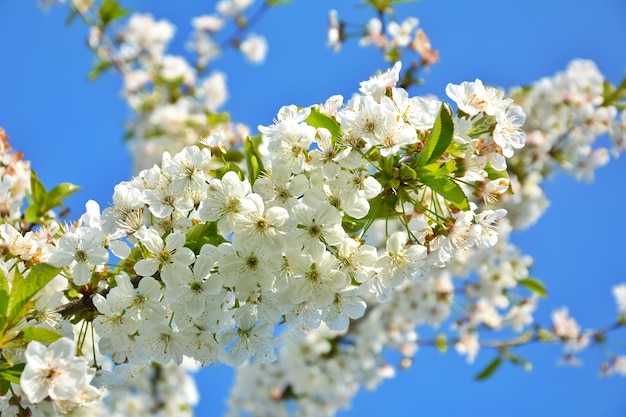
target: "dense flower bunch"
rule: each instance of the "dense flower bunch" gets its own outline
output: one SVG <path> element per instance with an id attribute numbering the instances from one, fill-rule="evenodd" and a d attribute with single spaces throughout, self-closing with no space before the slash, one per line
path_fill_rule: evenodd
<path id="1" fill-rule="evenodd" d="M 263 63 L 268 50 L 267 40 L 262 36 L 247 32 L 256 19 L 277 2 L 269 0 L 254 8 L 252 0 L 222 0 L 216 3 L 214 13 L 195 17 L 192 22 L 193 29 L 186 47 L 195 54 L 195 61 L 191 62 L 184 55 L 167 53 L 176 29 L 167 19 L 157 20 L 150 14 L 132 14 L 123 26 L 115 28 L 113 22 L 129 13 L 115 1 L 104 1 L 101 6 L 95 2 L 72 2 L 73 17 L 79 16 L 91 27 L 88 43 L 98 58 L 90 75 L 93 80 L 106 70 L 115 68 L 123 77 L 123 95 L 135 115 L 126 126 L 126 138 L 134 158 L 136 172 L 160 162 L 162 152 L 176 153 L 186 146 L 196 143 L 199 136 L 204 136 L 207 132 L 221 130 L 232 143 L 240 143 L 249 133 L 249 129 L 242 124 L 230 122 L 228 113 L 219 111 L 228 97 L 226 73 L 216 70 L 209 72 L 212 63 L 229 47 L 241 52 L 250 63 L 255 64 Z"/>
<path id="2" fill-rule="evenodd" d="M 477 245 L 464 251 L 449 261 L 444 268 L 431 270 L 426 280 L 411 281 L 395 290 L 392 303 L 372 305 L 364 317 L 352 323 L 347 331 L 335 331 L 325 327 L 309 333 L 304 340 L 286 338 L 277 362 L 267 364 L 253 363 L 240 367 L 229 404 L 232 416 L 249 415 L 288 416 L 293 401 L 301 416 L 331 416 L 341 409 L 349 407 L 354 396 L 361 387 L 374 388 L 384 380 L 394 376 L 396 368 L 409 366 L 419 347 L 433 345 L 444 352 L 450 346 L 472 363 L 481 347 L 497 348 L 500 352 L 482 375 L 486 376 L 504 361 L 530 368 L 529 363 L 511 351 L 518 345 L 534 340 L 563 343 L 565 350 L 565 362 L 577 362 L 573 354 L 603 338 L 607 329 L 583 332 L 566 308 L 554 311 L 552 327 L 539 327 L 532 318 L 540 295 L 545 297 L 545 290 L 540 282 L 529 277 L 532 258 L 524 254 L 509 241 L 510 232 L 533 224 L 549 204 L 540 185 L 543 177 L 560 165 L 580 179 L 581 166 L 586 166 L 584 177 L 591 178 L 599 164 L 594 164 L 597 154 L 609 155 L 604 149 L 592 150 L 603 134 L 610 133 L 615 144 L 614 153 L 619 153 L 621 119 L 613 103 L 602 95 L 604 79 L 590 61 L 574 61 L 565 72 L 512 92 L 518 103 L 532 111 L 523 129 L 528 136 L 559 137 L 550 147 L 529 142 L 513 156 L 503 143 L 501 154 L 485 156 L 493 167 L 502 165 L 493 157 L 512 156 L 506 168 L 510 179 L 482 183 L 473 193 L 479 207 L 500 207 L 507 210 L 507 216 L 498 220 L 498 241 L 488 249 Z M 483 97 L 495 92 L 477 83 L 447 87 L 447 95 L 454 98 L 463 114 L 473 114 L 477 103 L 489 108 Z M 529 97 L 538 97 L 547 90 L 547 84 L 552 86 L 550 97 L 558 97 L 559 114 L 566 114 L 563 127 L 551 130 L 552 110 L 534 112 Z M 587 103 L 595 102 L 593 113 L 611 116 L 598 125 L 580 121 L 581 101 L 563 97 L 584 97 Z M 614 356 L 603 364 L 603 375 L 624 374 L 623 356 Z M 508 111 L 509 121 L 523 122 L 521 107 L 511 106 Z M 422 339 L 418 334 L 419 327 L 428 335 L 445 323 L 452 328 Z M 480 340 L 480 335 L 488 331 L 511 341 Z M 511 185 L 515 193 L 492 196 L 490 191 Z M 398 364 L 390 363 L 386 352 L 397 351 L 404 359 Z M 622 307 L 624 295 L 623 285 L 614 289 L 615 301 Z M 477 157 L 467 157 L 465 166 L 472 166 Z M 617 328 L 623 325 L 623 313 L 620 307 Z M 489 144 L 476 141 L 474 146 L 485 149 Z M 586 77 L 581 77 L 581 68 L 586 68 Z M 566 135 L 576 131 L 572 140 Z M 520 137 L 513 135 L 510 144 Z M 452 303 L 458 308 L 453 314 Z"/>
<path id="3" fill-rule="evenodd" d="M 63 336 L 47 348 L 34 341 L 27 346 L 21 407 L 33 409 L 46 397 L 65 410 L 95 400 L 98 396 L 89 384 L 97 367 L 103 376 L 108 372 L 67 350 L 85 351 L 86 327 L 95 332 L 93 350 L 110 356 L 115 366 L 110 382 L 132 365 L 141 367 L 150 362 L 181 364 L 186 356 L 204 365 L 220 361 L 236 367 L 252 357 L 261 363 L 275 361 L 275 325 L 282 324 L 286 333 L 308 332 L 323 325 L 333 331 L 345 331 L 351 321 L 364 315 L 370 292 L 380 301 L 389 300 L 392 290 L 429 275 L 431 269 L 441 267 L 469 247 L 491 248 L 497 241 L 497 222 L 505 210 L 479 210 L 465 195 L 486 182 L 505 182 L 504 186 L 494 188 L 494 196 L 507 190 L 505 157 L 524 144 L 524 134 L 520 129 L 523 116 L 502 93 L 477 81 L 447 88 L 461 109 L 455 116 L 447 104 L 411 96 L 395 86 L 402 65 L 398 63 L 390 70 L 362 83 L 359 94 L 343 105 L 342 97 L 334 96 L 323 105 L 304 108 L 282 107 L 273 126 L 260 126 L 261 138 L 246 141 L 247 180 L 243 169 L 220 158 L 227 147 L 218 133 L 210 136 L 200 146 L 187 147 L 172 157 L 165 152 L 162 163 L 115 187 L 112 206 L 102 211 L 91 201 L 86 212 L 75 224 L 60 224 L 50 219 L 37 240 L 26 235 L 29 251 L 5 242 L 11 264 L 5 267 L 9 294 L 15 292 L 18 270 L 29 279 L 32 274 L 45 275 L 57 297 L 38 300 L 47 303 L 14 325 L 50 330 L 32 339 L 55 339 L 56 332 Z M 40 214 L 51 193 L 33 192 L 35 212 Z M 83 324 L 75 341 L 71 326 L 61 318 L 71 316 Z M 115 268 L 107 268 L 110 252 L 121 259 Z M 9 225 L 10 234 L 22 236 L 20 229 Z M 22 356 L 5 353 L 18 365 Z M 500 134 L 500 123 L 508 127 L 507 135 Z M 72 391 L 61 391 L 71 381 Z"/>
<path id="4" fill-rule="evenodd" d="M 53 210 L 77 187 L 64 183 L 48 191 L 18 152 L 13 154 L 1 129 L 0 176 L 3 186 L 0 234 L 0 415 L 12 416 L 84 413 L 91 415 L 191 415 L 198 398 L 189 372 L 208 364 L 221 363 L 238 367 L 238 380 L 230 400 L 231 415 L 288 416 L 295 406 L 298 415 L 331 415 L 348 406 L 361 386 L 372 389 L 395 373 L 396 366 L 384 357 L 387 350 L 400 352 L 400 367 L 409 367 L 420 346 L 452 347 L 472 362 L 481 348 L 495 348 L 497 356 L 479 378 L 487 377 L 502 362 L 531 366 L 512 350 L 530 341 L 562 342 L 566 360 L 573 361 L 575 352 L 605 337 L 605 333 L 626 324 L 626 286 L 614 287 L 619 319 L 611 328 L 583 332 L 565 307 L 554 312 L 550 328 L 534 324 L 533 313 L 545 290 L 541 282 L 528 277 L 533 260 L 508 241 L 511 232 L 534 223 L 547 205 L 540 181 L 558 165 L 579 178 L 592 179 L 594 170 L 608 161 L 609 151 L 596 147 L 598 137 L 609 132 L 616 156 L 624 148 L 626 125 L 619 100 L 626 86 L 612 87 L 590 61 L 574 61 L 567 71 L 507 94 L 478 80 L 447 86 L 446 94 L 456 107 L 432 97 L 411 96 L 403 87 L 417 83 L 416 71 L 439 60 L 415 18 L 383 22 L 392 2 L 367 1 L 378 13 L 359 36 L 361 46 L 376 45 L 392 63 L 407 51 L 419 52 L 422 60 L 401 72 L 401 63 L 361 84 L 359 93 L 346 101 L 339 95 L 311 107 L 282 106 L 273 124 L 259 127 L 260 135 L 251 138 L 247 128 L 230 123 L 228 113 L 217 113 L 227 96 L 224 73 L 203 74 L 226 44 L 217 37 L 229 24 L 237 29 L 228 42 L 253 62 L 263 61 L 268 45 L 255 34 L 239 40 L 256 15 L 245 17 L 251 0 L 221 0 L 214 14 L 196 17 L 188 47 L 198 55 L 195 64 L 165 52 L 176 29 L 167 21 L 136 13 L 111 37 L 112 22 L 128 13 L 115 1 L 72 0 L 72 12 L 91 26 L 89 44 L 99 58 L 92 76 L 112 67 L 124 76 L 124 96 L 137 116 L 128 129 L 138 174 L 115 187 L 112 205 L 103 210 L 92 200 L 78 222 L 62 223 Z M 329 42 L 337 51 L 348 35 L 335 10 L 329 16 Z M 602 375 L 626 374 L 626 357 L 614 355 L 603 365 Z M 503 336 L 504 341 L 484 339 L 485 332 Z M 267 1 L 261 11 L 278 2 Z"/>

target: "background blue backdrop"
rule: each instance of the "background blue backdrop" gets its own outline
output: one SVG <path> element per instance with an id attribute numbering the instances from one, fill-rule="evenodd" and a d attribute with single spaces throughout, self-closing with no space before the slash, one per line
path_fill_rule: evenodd
<path id="1" fill-rule="evenodd" d="M 45 13 L 38 9 L 35 0 L 0 0 L 0 123 L 11 136 L 12 147 L 23 151 L 48 188 L 66 180 L 83 187 L 70 201 L 73 218 L 81 214 L 87 199 L 95 199 L 103 208 L 110 203 L 113 185 L 130 177 L 130 158 L 121 139 L 129 111 L 119 96 L 121 84 L 118 74 L 107 74 L 94 83 L 86 80 L 94 58 L 84 43 L 86 28 L 79 22 L 65 28 L 66 9 L 58 8 Z M 605 76 L 615 83 L 620 81 L 626 68 L 626 1 L 561 1 L 551 0 L 501 1 L 427 0 L 398 6 L 401 15 L 416 15 L 442 57 L 426 78 L 426 84 L 412 93 L 444 95 L 445 84 L 480 78 L 485 82 L 506 87 L 528 83 L 564 69 L 570 60 L 581 57 L 594 60 Z M 472 379 L 492 357 L 484 351 L 472 366 L 453 352 L 443 356 L 427 346 L 418 353 L 413 366 L 373 393 L 364 392 L 357 397 L 353 408 L 340 416 L 554 416 L 594 416 L 617 417 L 626 415 L 626 380 L 620 378 L 598 379 L 598 371 L 604 352 L 597 347 L 583 354 L 584 366 L 575 369 L 559 367 L 560 346 L 528 346 L 519 352 L 535 365 L 530 373 L 506 365 L 489 381 L 478 383 Z M 583 328 L 601 326 L 615 319 L 615 306 L 609 288 L 626 280 L 626 266 L 624 262 L 625 209 L 624 180 L 626 164 L 624 156 L 598 171 L 594 184 L 579 183 L 561 174 L 545 185 L 552 205 L 537 225 L 513 239 L 537 260 L 532 274 L 546 281 L 551 297 L 541 303 L 537 318 L 546 324 L 553 309 L 566 304 Z M 282 104 L 307 105 L 325 100 L 330 95 L 340 93 L 347 97 L 358 90 L 358 83 L 386 65 L 374 49 L 359 49 L 353 41 L 337 55 L 325 46 L 327 12 L 334 6 L 342 19 L 361 23 L 370 17 L 368 9 L 353 7 L 357 1 L 298 0 L 270 12 L 253 30 L 268 37 L 270 48 L 266 64 L 252 68 L 233 52 L 227 53 L 214 67 L 227 72 L 230 98 L 226 105 L 235 119 L 251 125 L 269 124 Z M 172 21 L 178 28 L 172 51 L 182 53 L 191 17 L 214 11 L 214 1 L 122 0 L 122 4 Z M 198 416 L 222 415 L 233 371 L 223 367 L 203 370 L 198 377 L 202 398 Z M 617 354 L 625 351 L 626 333 L 616 333 L 611 346 Z"/>

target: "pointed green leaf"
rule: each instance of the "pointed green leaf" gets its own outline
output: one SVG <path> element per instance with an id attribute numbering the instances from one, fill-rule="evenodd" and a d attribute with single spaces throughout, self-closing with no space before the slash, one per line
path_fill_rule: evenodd
<path id="1" fill-rule="evenodd" d="M 475 377 L 476 380 L 485 380 L 489 378 L 500 366 L 502 363 L 502 357 L 498 355 L 493 361 L 488 364 L 486 368 L 477 375 Z"/>
<path id="2" fill-rule="evenodd" d="M 73 22 L 75 19 L 75 18 L 79 16 L 79 13 L 77 9 L 73 8 L 72 9 L 64 24 L 66 25 L 64 26 L 70 26 Z"/>
<path id="3" fill-rule="evenodd" d="M 111 63 L 108 61 L 99 60 L 96 64 L 93 69 L 89 72 L 88 77 L 89 80 L 92 81 L 96 79 L 106 70 L 111 67 Z"/>
<path id="4" fill-rule="evenodd" d="M 218 231 L 216 222 L 209 222 L 192 226 L 186 233 L 186 242 L 185 246 L 192 250 L 196 255 L 200 253 L 202 246 L 209 244 L 216 246 L 222 243 L 227 242 Z"/>
<path id="5" fill-rule="evenodd" d="M 526 278 L 524 279 L 518 280 L 518 283 L 533 292 L 540 296 L 545 298 L 548 294 L 545 286 L 543 282 L 537 279 L 531 278 Z"/>
<path id="6" fill-rule="evenodd" d="M 444 333 L 440 333 L 436 336 L 435 341 L 435 345 L 437 349 L 440 353 L 445 354 L 447 351 L 447 339 L 445 334 Z"/>
<path id="7" fill-rule="evenodd" d="M 26 364 L 24 363 L 20 363 L 8 368 L 4 368 L 0 369 L 0 380 L 3 381 L 19 384 L 21 375 Z"/>
<path id="8" fill-rule="evenodd" d="M 313 127 L 318 128 L 322 127 L 328 129 L 332 136 L 332 141 L 333 145 L 340 141 L 343 135 L 341 128 L 339 124 L 335 119 L 328 115 L 319 111 L 316 107 L 312 107 L 309 115 L 305 121 L 308 124 Z"/>
<path id="9" fill-rule="evenodd" d="M 120 7 L 118 0 L 104 0 L 99 11 L 99 14 L 102 25 L 105 27 L 112 21 L 120 18 L 128 14 L 128 10 Z"/>
<path id="10" fill-rule="evenodd" d="M 20 330 L 18 337 L 19 337 L 25 340 L 31 340 L 40 342 L 45 343 L 51 343 L 63 337 L 58 333 L 49 329 L 43 328 L 31 327 L 26 327 Z"/>
<path id="11" fill-rule="evenodd" d="M 9 290 L 8 279 L 4 272 L 5 271 L 0 270 L 0 315 L 6 315 L 8 308 L 8 304 L 9 296 L 8 298 Z M 2 330 L 2 326 L 0 326 L 0 331 Z"/>
<path id="12" fill-rule="evenodd" d="M 262 158 L 260 153 L 258 149 L 260 142 L 260 136 L 253 138 L 249 137 L 245 139 L 244 145 L 244 149 L 249 179 L 250 184 L 253 185 L 256 180 L 261 174 L 265 170 L 262 162 Z"/>
<path id="13" fill-rule="evenodd" d="M 452 140 L 454 131 L 454 126 L 451 109 L 449 105 L 442 102 L 442 104 L 434 125 L 423 149 L 420 153 L 417 162 L 419 166 L 424 166 L 438 160 L 445 152 L 448 148 Z"/>
<path id="14" fill-rule="evenodd" d="M 439 194 L 448 201 L 460 209 L 466 211 L 470 209 L 468 200 L 465 194 L 458 184 L 450 178 L 446 176 L 436 176 L 428 174 L 426 175 L 422 175 L 419 179 L 422 183 L 430 188 L 435 192 Z"/>
<path id="15" fill-rule="evenodd" d="M 47 194 L 45 187 L 41 181 L 37 176 L 34 170 L 31 169 L 30 181 L 31 185 L 31 194 L 34 206 L 39 206 L 45 201 Z"/>
<path id="16" fill-rule="evenodd" d="M 59 274 L 60 269 L 44 263 L 41 263 L 34 266 L 30 271 L 29 275 L 24 277 L 16 270 L 13 279 L 12 286 L 9 297 L 8 310 L 7 318 L 13 322 L 19 321 L 24 306 L 51 280 Z"/>
<path id="17" fill-rule="evenodd" d="M 50 210 L 63 204 L 63 200 L 73 194 L 81 188 L 71 183 L 63 183 L 53 188 L 50 192 L 49 192 L 45 201 L 45 212 Z"/>

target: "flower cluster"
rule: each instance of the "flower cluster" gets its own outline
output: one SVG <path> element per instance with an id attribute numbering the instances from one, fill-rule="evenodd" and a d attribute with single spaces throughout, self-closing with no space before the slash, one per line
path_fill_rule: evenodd
<path id="1" fill-rule="evenodd" d="M 360 93 L 345 103 L 336 95 L 323 104 L 304 108 L 282 107 L 273 126 L 258 126 L 263 135 L 246 141 L 246 170 L 222 159 L 224 147 L 213 134 L 199 146 L 186 147 L 176 155 L 164 154 L 161 164 L 140 172 L 136 177 L 115 187 L 112 206 L 101 212 L 97 204 L 89 202 L 86 213 L 76 223 L 61 225 L 50 219 L 43 238 L 32 241 L 34 256 L 12 258 L 13 271 L 33 269 L 49 275 L 48 280 L 60 273 L 61 296 L 30 315 L 25 324 L 39 327 L 52 314 L 57 324 L 45 327 L 67 337 L 56 344 L 78 343 L 79 350 L 84 348 L 85 329 L 79 332 L 78 342 L 71 342 L 72 332 L 58 326 L 59 317 L 70 316 L 91 322 L 100 354 L 109 355 L 114 363 L 110 380 L 130 366 L 143 367 L 147 361 L 181 364 L 186 356 L 204 365 L 219 362 L 237 366 L 253 357 L 259 364 L 275 360 L 275 326 L 282 322 L 287 334 L 305 334 L 321 326 L 340 333 L 366 313 L 366 302 L 387 301 L 393 291 L 419 281 L 472 247 L 489 248 L 497 243 L 497 223 L 506 211 L 480 208 L 466 197 L 497 172 L 495 181 L 506 181 L 504 154 L 523 145 L 523 132 L 518 129 L 505 138 L 498 137 L 499 125 L 515 126 L 507 115 L 516 109 L 500 92 L 482 87 L 481 81 L 448 88 L 453 99 L 462 107 L 456 116 L 447 104 L 409 96 L 405 90 L 397 87 L 399 64 L 361 84 Z M 22 383 L 33 408 L 43 397 L 64 402 L 77 393 L 56 394 L 55 378 L 45 390 Z M 88 369 L 83 359 L 69 366 L 63 380 Z M 111 253 L 121 259 L 114 269 L 107 268 Z M 26 355 L 27 369 L 36 368 L 34 356 Z M 475 101 L 484 107 L 472 106 L 469 96 L 485 95 Z M 54 190 L 33 202 L 36 209 L 39 200 L 47 201 Z M 10 281 L 20 280 L 14 273 L 8 273 Z M 77 380 L 74 386 L 80 391 L 85 385 Z M 484 156 L 481 162 L 466 163 Z"/>
<path id="2" fill-rule="evenodd" d="M 407 52 L 418 52 L 421 57 L 421 65 L 425 67 L 435 64 L 439 61 L 438 51 L 432 48 L 431 42 L 423 29 L 418 28 L 419 20 L 411 15 L 401 22 L 394 21 L 392 12 L 391 20 L 385 25 L 385 13 L 388 9 L 378 10 L 378 16 L 372 18 L 364 25 L 364 29 L 359 39 L 359 45 L 363 47 L 374 46 L 384 52 L 386 59 L 392 62 L 401 58 Z M 328 19 L 327 43 L 337 52 L 341 49 L 341 46 L 351 34 L 346 33 L 346 23 L 340 20 L 338 10 L 331 10 Z"/>
<path id="3" fill-rule="evenodd" d="M 253 0 L 221 0 L 216 4 L 214 13 L 195 17 L 192 21 L 193 31 L 186 47 L 195 54 L 195 62 L 188 61 L 182 54 L 167 53 L 176 28 L 166 19 L 158 20 L 149 14 L 132 14 L 122 27 L 117 30 L 111 29 L 113 20 L 125 15 L 127 11 L 114 2 L 100 6 L 96 3 L 80 6 L 72 4 L 73 14 L 79 14 L 91 27 L 88 43 L 99 59 L 89 77 L 96 78 L 102 71 L 113 68 L 120 72 L 123 78 L 123 95 L 135 116 L 127 125 L 126 137 L 135 161 L 135 173 L 160 161 L 163 152 L 177 153 L 185 146 L 196 144 L 199 138 L 212 131 L 222 131 L 232 143 L 240 143 L 249 132 L 245 125 L 229 123 L 229 114 L 219 111 L 228 97 L 226 73 L 216 70 L 208 72 L 214 61 L 229 47 L 237 49 L 253 64 L 263 63 L 269 47 L 264 37 L 249 32 L 244 39 L 240 39 L 254 19 L 269 8 L 270 3 L 264 3 L 251 13 Z M 107 8 L 105 13 L 98 7 Z"/>
<path id="4" fill-rule="evenodd" d="M 360 84 L 359 93 L 346 101 L 339 95 L 310 107 L 282 106 L 273 124 L 258 127 L 260 134 L 250 138 L 246 127 L 230 124 L 228 114 L 217 112 L 227 98 L 225 74 L 204 72 L 229 43 L 255 64 L 265 60 L 266 40 L 254 34 L 238 39 L 254 18 L 245 16 L 253 0 L 220 0 L 214 14 L 195 17 L 189 48 L 197 54 L 195 65 L 166 51 L 176 29 L 169 22 L 136 13 L 111 40 L 107 35 L 113 21 L 127 13 L 115 2 L 71 1 L 73 12 L 91 26 L 89 44 L 100 60 L 91 76 L 113 66 L 124 76 L 124 96 L 138 116 L 129 128 L 138 174 L 115 187 L 112 205 L 103 210 L 91 200 L 79 221 L 63 224 L 53 211 L 76 187 L 65 183 L 48 191 L 18 153 L 11 153 L 4 131 L 0 129 L 0 178 L 3 185 L 0 238 L 0 415 L 56 415 L 80 410 L 91 415 L 190 415 L 198 399 L 188 372 L 215 362 L 240 367 L 230 403 L 232 415 L 288 416 L 294 401 L 300 415 L 332 415 L 347 406 L 361 386 L 371 389 L 409 365 L 421 346 L 452 348 L 472 362 L 483 347 L 496 348 L 498 356 L 478 378 L 484 378 L 503 361 L 531 366 L 510 350 L 529 341 L 564 343 L 567 361 L 575 360 L 573 353 L 605 338 L 605 333 L 626 324 L 626 286 L 614 287 L 619 319 L 613 327 L 584 332 L 565 307 L 553 313 L 551 328 L 531 327 L 539 296 L 546 296 L 542 282 L 528 277 L 532 261 L 508 240 L 511 232 L 534 223 L 547 204 L 540 182 L 557 165 L 579 178 L 592 179 L 594 170 L 608 161 L 608 150 L 594 148 L 597 137 L 609 133 L 617 155 L 625 147 L 626 117 L 618 111 L 623 88 L 610 86 L 590 61 L 574 61 L 566 71 L 509 94 L 478 80 L 448 85 L 445 92 L 458 110 L 438 98 L 411 96 L 403 87 L 414 84 L 415 63 L 402 77 L 400 63 Z M 385 22 L 386 2 L 370 2 L 379 15 L 368 22 L 359 45 L 376 45 L 394 63 L 406 49 L 420 53 L 422 67 L 436 63 L 439 57 L 415 18 Z M 328 43 L 338 50 L 348 35 L 334 10 L 329 17 Z M 626 374 L 625 356 L 614 355 L 603 366 L 602 375 Z M 236 26 L 235 36 L 225 43 L 217 39 L 227 25 Z M 483 339 L 485 330 L 515 338 L 502 342 Z M 402 357 L 397 366 L 386 359 L 390 349 Z M 30 206 L 21 209 L 25 194 Z"/>

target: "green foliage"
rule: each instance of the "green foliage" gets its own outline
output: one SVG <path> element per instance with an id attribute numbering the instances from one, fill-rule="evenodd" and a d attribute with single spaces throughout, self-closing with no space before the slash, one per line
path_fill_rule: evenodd
<path id="1" fill-rule="evenodd" d="M 398 200 L 395 195 L 378 195 L 378 196 L 370 200 L 369 199 L 370 209 L 367 215 L 359 220 L 345 214 L 342 222 L 342 226 L 347 233 L 352 234 L 356 234 L 375 220 L 380 219 L 387 219 L 401 215 L 396 209 L 396 207 Z"/>
<path id="2" fill-rule="evenodd" d="M 480 381 L 485 380 L 492 376 L 496 370 L 500 367 L 503 362 L 502 356 L 498 356 L 488 364 L 480 373 L 475 376 L 475 379 Z"/>
<path id="3" fill-rule="evenodd" d="M 21 363 L 13 366 L 4 366 L 0 367 L 0 381 L 10 383 L 14 383 L 19 384 L 20 380 L 21 373 L 22 373 L 26 363 Z M 6 390 L 3 389 L 4 392 L 8 391 L 8 389 Z M 2 385 L 4 389 L 4 384 L 2 384 Z"/>
<path id="4" fill-rule="evenodd" d="M 262 161 L 262 157 L 260 153 L 259 148 L 261 141 L 261 136 L 259 135 L 255 137 L 248 137 L 244 142 L 244 149 L 245 153 L 246 163 L 248 174 L 250 184 L 253 185 L 256 180 L 265 170 Z"/>
<path id="5" fill-rule="evenodd" d="M 29 207 L 25 210 L 24 215 L 25 220 L 30 223 L 40 223 L 45 217 L 48 212 L 53 209 L 62 205 L 65 199 L 79 190 L 78 186 L 68 183 L 63 183 L 55 187 L 48 193 L 43 184 L 37 176 L 34 170 L 31 170 L 31 188 L 30 203 Z"/>
<path id="6" fill-rule="evenodd" d="M 420 177 L 420 181 L 425 185 L 438 194 L 439 194 L 458 208 L 466 211 L 470 209 L 468 200 L 464 192 L 456 182 L 447 176 L 438 176 L 427 174 Z"/>
<path id="7" fill-rule="evenodd" d="M 25 308 L 31 299 L 51 280 L 59 274 L 60 269 L 44 263 L 40 263 L 32 267 L 28 275 L 25 279 L 17 269 L 15 269 L 13 280 L 5 311 L 0 311 L 0 313 L 6 314 L 9 323 L 16 323 L 23 318 L 26 314 Z"/>
<path id="8" fill-rule="evenodd" d="M 216 222 L 207 222 L 205 223 L 199 224 L 192 227 L 186 232 L 186 242 L 185 246 L 193 251 L 198 256 L 203 245 L 209 244 L 216 246 L 227 241 L 218 231 Z"/>
<path id="9" fill-rule="evenodd" d="M 99 10 L 100 28 L 103 30 L 113 21 L 122 17 L 128 14 L 130 10 L 122 8 L 117 0 L 104 0 Z"/>
<path id="10" fill-rule="evenodd" d="M 102 60 L 98 60 L 100 61 L 97 61 L 93 69 L 89 72 L 88 77 L 89 80 L 92 81 L 96 80 L 102 73 L 103 72 L 111 67 L 111 63 L 108 61 Z"/>
<path id="11" fill-rule="evenodd" d="M 311 112 L 307 118 L 306 123 L 313 127 L 318 128 L 322 127 L 328 129 L 332 136 L 332 141 L 333 145 L 340 141 L 343 135 L 341 128 L 338 122 L 333 118 L 321 112 L 316 108 L 312 106 Z"/>
<path id="12" fill-rule="evenodd" d="M 51 343 L 61 338 L 60 334 L 54 331 L 44 328 L 39 328 L 30 326 L 21 329 L 18 335 L 18 337 L 24 340 L 38 341 L 44 343 Z"/>
<path id="13" fill-rule="evenodd" d="M 437 161 L 448 149 L 452 140 L 454 132 L 454 126 L 451 109 L 449 105 L 443 102 L 432 130 L 423 149 L 420 153 L 417 162 L 420 167 Z"/>
<path id="14" fill-rule="evenodd" d="M 440 353 L 445 354 L 447 351 L 447 339 L 445 334 L 444 333 L 440 333 L 436 336 L 435 341 L 435 346 Z"/>
<path id="15" fill-rule="evenodd" d="M 518 279 L 518 283 L 533 292 L 542 297 L 547 297 L 547 291 L 545 286 L 543 282 L 537 279 L 532 278 Z"/>

